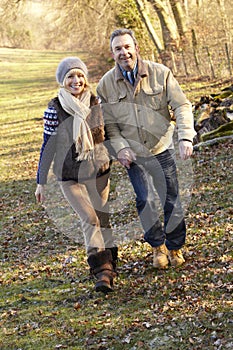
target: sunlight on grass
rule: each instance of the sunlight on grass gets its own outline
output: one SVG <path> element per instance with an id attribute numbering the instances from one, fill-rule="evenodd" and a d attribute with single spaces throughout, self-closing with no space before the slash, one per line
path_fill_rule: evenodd
<path id="1" fill-rule="evenodd" d="M 63 57 L 77 54 L 69 52 L 14 50 L 0 48 L 0 91 L 1 95 L 0 110 L 0 141 L 1 157 L 0 170 L 2 215 L 0 225 L 0 350 L 46 350 L 59 349 L 80 350 L 84 349 L 129 350 L 146 349 L 167 350 L 171 349 L 188 350 L 201 350 L 232 349 L 233 341 L 230 331 L 232 303 L 232 216 L 230 166 L 230 156 L 232 149 L 230 142 L 195 154 L 193 158 L 194 180 L 192 196 L 187 219 L 188 228 L 186 245 L 184 250 L 186 262 L 184 266 L 175 270 L 170 267 L 165 271 L 157 271 L 152 267 L 152 249 L 140 239 L 121 244 L 119 248 L 118 274 L 114 293 L 106 296 L 93 291 L 94 280 L 90 275 L 86 260 L 86 253 L 83 244 L 77 244 L 60 230 L 50 218 L 43 207 L 35 203 L 36 173 L 43 132 L 43 112 L 48 102 L 56 93 L 55 71 L 58 63 Z M 116 228 L 124 231 L 131 218 L 137 217 L 133 197 L 132 203 L 122 215 L 112 215 Z M 111 179 L 111 191 L 115 194 L 120 169 L 114 164 Z M 185 87 L 191 93 L 202 86 L 197 82 Z M 79 56 L 89 63 L 93 58 L 81 52 Z M 61 202 L 57 200 L 56 207 L 61 210 Z M 121 169 L 121 176 L 124 182 L 125 174 Z M 74 238 L 78 232 L 72 232 Z"/>

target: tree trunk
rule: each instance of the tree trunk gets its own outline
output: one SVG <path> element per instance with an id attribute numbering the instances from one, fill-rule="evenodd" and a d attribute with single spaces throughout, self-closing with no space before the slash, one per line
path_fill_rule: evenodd
<path id="1" fill-rule="evenodd" d="M 163 45 L 161 42 L 154 29 L 147 14 L 147 9 L 142 0 L 135 0 L 135 2 L 138 8 L 141 18 L 147 29 L 154 44 L 159 54 L 163 51 Z"/>
<path id="2" fill-rule="evenodd" d="M 223 28 L 223 32 L 228 44 L 231 44 L 231 32 L 229 26 L 229 21 L 226 14 L 225 4 L 225 0 L 217 0 L 217 3 L 219 7 L 220 12 L 220 16 L 222 23 Z"/>
<path id="3" fill-rule="evenodd" d="M 187 13 L 185 13 L 184 8 L 181 3 L 180 0 L 169 0 L 170 2 L 173 13 L 175 19 L 179 34 L 181 38 L 185 39 L 187 31 L 187 21 L 186 23 L 187 17 Z"/>
<path id="4" fill-rule="evenodd" d="M 192 29 L 192 42 L 194 58 L 196 65 L 197 70 L 200 76 L 202 75 L 202 72 L 200 68 L 200 64 L 198 54 L 197 42 L 196 35 L 194 29 Z"/>
<path id="5" fill-rule="evenodd" d="M 162 32 L 165 50 L 167 51 L 171 50 L 176 51 L 179 47 L 179 42 L 180 38 L 177 27 L 176 23 L 174 20 L 173 16 L 171 16 L 171 12 L 170 12 L 168 7 L 165 3 L 164 1 L 158 0 L 150 0 L 148 1 L 152 3 L 160 21 Z"/>

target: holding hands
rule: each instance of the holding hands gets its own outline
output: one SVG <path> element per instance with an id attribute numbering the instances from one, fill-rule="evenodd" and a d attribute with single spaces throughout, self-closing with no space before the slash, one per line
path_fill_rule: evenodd
<path id="1" fill-rule="evenodd" d="M 125 148 L 121 150 L 120 150 L 117 155 L 117 158 L 120 163 L 128 169 L 130 168 L 130 164 L 136 159 L 135 153 L 130 149 L 132 148 Z"/>

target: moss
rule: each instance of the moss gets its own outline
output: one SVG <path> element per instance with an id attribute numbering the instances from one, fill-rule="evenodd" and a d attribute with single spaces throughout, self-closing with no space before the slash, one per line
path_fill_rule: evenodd
<path id="1" fill-rule="evenodd" d="M 202 135 L 201 136 L 201 141 L 204 141 L 202 142 L 209 140 L 219 137 L 228 136 L 233 135 L 233 121 L 230 122 L 222 125 L 221 126 L 214 130 L 209 132 Z"/>

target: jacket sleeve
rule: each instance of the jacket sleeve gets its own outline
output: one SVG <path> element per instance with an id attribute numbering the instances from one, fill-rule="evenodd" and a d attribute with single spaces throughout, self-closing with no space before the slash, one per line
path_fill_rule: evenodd
<path id="1" fill-rule="evenodd" d="M 56 146 L 56 133 L 58 125 L 58 120 L 56 111 L 54 108 L 48 107 L 44 113 L 44 134 L 43 143 L 40 151 L 40 155 L 37 173 L 37 184 L 46 184 L 47 182 L 47 178 L 51 163 L 52 163 L 55 154 Z"/>
<path id="2" fill-rule="evenodd" d="M 192 106 L 186 97 L 181 88 L 179 84 L 170 71 L 169 71 L 166 82 L 167 96 L 167 100 L 169 105 L 170 105 L 175 117 L 176 123 L 178 130 L 178 139 L 180 140 L 184 139 L 192 142 L 196 132 L 194 128 L 194 120 L 192 110 Z"/>

